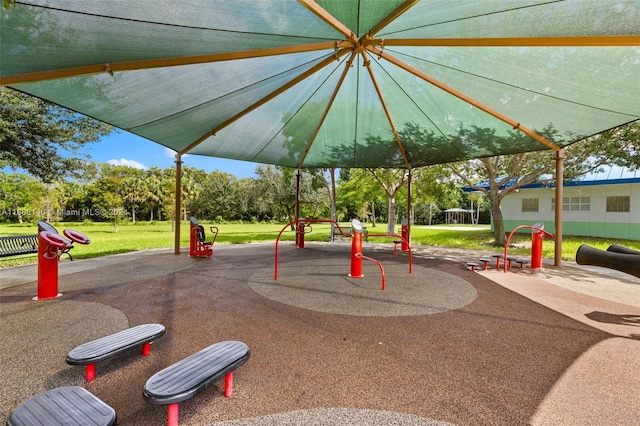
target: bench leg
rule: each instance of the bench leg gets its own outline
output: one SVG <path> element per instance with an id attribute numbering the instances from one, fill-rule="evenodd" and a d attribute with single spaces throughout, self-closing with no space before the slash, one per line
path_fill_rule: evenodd
<path id="1" fill-rule="evenodd" d="M 179 403 L 176 403 L 168 405 L 168 426 L 178 426 L 179 422 Z"/>
<path id="2" fill-rule="evenodd" d="M 228 373 L 225 377 L 225 388 L 224 393 L 225 397 L 231 397 L 231 396 L 233 392 L 233 371 Z"/>
<path id="3" fill-rule="evenodd" d="M 148 342 L 144 344 L 142 348 L 142 355 L 144 356 L 148 356 L 150 353 L 151 347 L 150 342 Z"/>
<path id="4" fill-rule="evenodd" d="M 85 378 L 87 382 L 92 381 L 95 377 L 95 364 L 87 364 L 85 368 Z"/>

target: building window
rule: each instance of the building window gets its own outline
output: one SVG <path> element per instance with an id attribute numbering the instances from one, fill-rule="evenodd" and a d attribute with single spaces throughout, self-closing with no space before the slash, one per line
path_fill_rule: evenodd
<path id="1" fill-rule="evenodd" d="M 590 211 L 590 197 L 563 197 L 563 211 Z M 553 211 L 555 211 L 555 198 L 552 198 L 551 209 Z"/>
<path id="2" fill-rule="evenodd" d="M 538 212 L 539 210 L 539 199 L 537 198 L 523 198 L 522 201 L 522 212 Z"/>
<path id="3" fill-rule="evenodd" d="M 612 196 L 606 198 L 606 212 L 630 212 L 630 196 Z"/>

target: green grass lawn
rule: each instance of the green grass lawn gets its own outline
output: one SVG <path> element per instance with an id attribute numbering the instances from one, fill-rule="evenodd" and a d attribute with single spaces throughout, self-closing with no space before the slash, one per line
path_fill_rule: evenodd
<path id="1" fill-rule="evenodd" d="M 84 223 L 57 223 L 53 224 L 61 234 L 64 229 L 73 229 L 88 236 L 92 242 L 88 245 L 75 244 L 71 254 L 77 259 L 97 257 L 112 254 L 155 248 L 174 248 L 174 234 L 170 222 L 138 222 L 134 224 L 120 224 L 116 233 L 112 223 Z M 428 245 L 498 252 L 500 249 L 492 246 L 493 236 L 488 226 L 468 226 L 461 230 L 460 225 L 452 226 L 432 226 L 416 225 L 411 228 L 411 245 Z M 206 238 L 209 242 L 212 237 L 208 226 L 215 225 L 220 229 L 215 244 L 237 244 L 255 242 L 274 242 L 285 224 L 217 224 L 202 222 L 206 230 Z M 575 254 L 580 244 L 587 244 L 602 250 L 615 243 L 624 245 L 640 251 L 640 241 L 635 241 L 565 236 L 563 240 L 563 248 L 562 259 L 575 261 Z M 37 233 L 37 224 L 0 224 L 0 236 Z M 329 241 L 330 223 L 311 223 L 310 232 L 304 236 L 306 241 Z M 510 254 L 527 256 L 531 254 L 527 244 L 532 240 L 529 233 L 515 234 L 511 240 L 512 245 L 524 247 L 513 247 L 508 250 Z M 4 267 L 33 262 L 37 260 L 35 255 L 0 258 L 0 267 Z M 543 257 L 554 258 L 554 239 L 545 239 L 543 245 Z M 181 247 L 189 246 L 189 223 L 184 221 L 181 225 Z M 381 234 L 386 232 L 386 224 L 379 222 L 375 228 L 368 224 L 364 224 L 370 234 Z M 295 233 L 288 228 L 282 233 L 281 240 L 292 242 L 295 238 Z M 377 242 L 390 242 L 396 238 L 372 237 L 368 241 Z M 345 233 L 350 231 L 350 224 L 346 222 L 340 224 Z"/>

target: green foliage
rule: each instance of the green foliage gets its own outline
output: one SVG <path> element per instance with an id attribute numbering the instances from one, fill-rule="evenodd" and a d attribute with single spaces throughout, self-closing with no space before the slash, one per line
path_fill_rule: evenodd
<path id="1" fill-rule="evenodd" d="M 87 143 L 95 142 L 112 131 L 112 127 L 93 119 L 81 115 L 31 96 L 14 91 L 0 86 L 0 166 L 8 166 L 14 169 L 21 168 L 44 182 L 52 182 L 63 177 L 81 173 L 86 165 L 85 159 L 64 156 L 64 151 L 77 156 L 81 147 Z"/>

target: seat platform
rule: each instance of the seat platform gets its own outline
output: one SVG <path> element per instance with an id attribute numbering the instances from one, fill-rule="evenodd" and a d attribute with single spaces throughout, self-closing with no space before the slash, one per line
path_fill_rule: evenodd
<path id="1" fill-rule="evenodd" d="M 17 407 L 11 414 L 7 422 L 7 426 L 16 426 L 49 425 L 53 426 L 84 425 L 107 426 L 116 425 L 116 411 L 84 388 L 77 386 L 66 386 L 46 391 L 26 401 Z"/>

